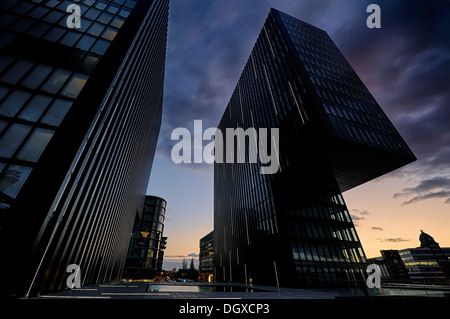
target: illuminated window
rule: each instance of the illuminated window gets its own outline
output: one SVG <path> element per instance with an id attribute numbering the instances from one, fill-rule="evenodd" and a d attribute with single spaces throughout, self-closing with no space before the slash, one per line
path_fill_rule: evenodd
<path id="1" fill-rule="evenodd" d="M 76 98 L 81 90 L 84 86 L 87 81 L 88 77 L 88 76 L 76 73 L 71 79 L 66 86 L 62 92 L 62 95 L 72 98 Z"/>

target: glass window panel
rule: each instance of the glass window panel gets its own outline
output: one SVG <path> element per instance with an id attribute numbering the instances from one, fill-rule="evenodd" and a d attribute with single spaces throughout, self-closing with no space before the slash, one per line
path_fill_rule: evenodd
<path id="1" fill-rule="evenodd" d="M 11 117 L 13 117 L 19 110 L 24 104 L 30 96 L 30 94 L 24 91 L 17 90 L 13 92 L 12 92 L 10 96 L 0 105 L 0 114 Z"/>
<path id="2" fill-rule="evenodd" d="M 93 8 L 92 8 L 86 12 L 83 16 L 83 17 L 88 18 L 94 20 L 100 15 L 101 11 L 97 9 Z"/>
<path id="3" fill-rule="evenodd" d="M 95 3 L 95 0 L 84 0 L 83 3 L 89 6 L 90 6 Z"/>
<path id="4" fill-rule="evenodd" d="M 111 28 L 107 28 L 103 34 L 102 33 L 102 38 L 104 38 L 111 41 L 114 39 L 117 33 L 117 30 Z"/>
<path id="5" fill-rule="evenodd" d="M 87 32 L 88 33 L 95 36 L 99 36 L 102 32 L 104 29 L 104 25 L 103 25 L 99 23 L 95 22 L 89 29 Z"/>
<path id="6" fill-rule="evenodd" d="M 81 23 L 80 28 L 76 28 L 76 31 L 80 32 L 84 32 L 90 27 L 93 22 L 94 21 L 88 20 L 90 19 L 85 19 L 81 18 Z M 82 10 L 81 12 L 83 12 Z"/>
<path id="7" fill-rule="evenodd" d="M 120 7 L 113 4 L 112 4 L 108 7 L 107 11 L 113 14 L 116 14 L 118 11 Z"/>
<path id="8" fill-rule="evenodd" d="M 5 13 L 0 16 L 0 27 L 6 27 L 17 19 L 19 16 L 15 14 L 7 13 Z"/>
<path id="9" fill-rule="evenodd" d="M 95 6 L 97 8 L 101 10 L 104 10 L 107 6 L 108 4 L 104 2 L 100 1 L 98 1 Z"/>
<path id="10" fill-rule="evenodd" d="M 42 122 L 50 125 L 59 126 L 62 120 L 65 116 L 67 112 L 70 108 L 72 104 L 72 102 L 64 100 L 59 100 L 59 99 L 54 102 L 52 107 L 47 113 L 42 120 Z"/>
<path id="11" fill-rule="evenodd" d="M 97 54 L 102 55 L 104 54 L 108 47 L 110 42 L 103 40 L 99 39 L 94 46 L 91 51 Z"/>
<path id="12" fill-rule="evenodd" d="M 33 20 L 26 18 L 21 18 L 21 19 L 15 22 L 11 27 L 11 29 L 19 33 L 24 32 L 34 23 L 34 20 Z"/>
<path id="13" fill-rule="evenodd" d="M 1 55 L 0 58 L 0 73 L 4 71 L 12 62 L 14 59 L 15 58 L 5 55 Z"/>
<path id="14" fill-rule="evenodd" d="M 46 82 L 42 88 L 42 90 L 46 91 L 50 93 L 56 94 L 66 81 L 70 75 L 70 71 L 61 69 L 57 69 Z"/>
<path id="15" fill-rule="evenodd" d="M 82 65 L 81 64 L 81 69 L 82 71 L 90 73 L 93 72 L 96 66 L 99 61 L 99 58 L 93 56 L 87 55 L 84 59 Z"/>
<path id="16" fill-rule="evenodd" d="M 52 67 L 45 65 L 37 65 L 27 77 L 23 80 L 21 84 L 26 87 L 30 88 L 35 89 L 41 84 L 51 71 Z"/>
<path id="17" fill-rule="evenodd" d="M 44 7 L 36 6 L 28 15 L 34 18 L 39 19 L 45 14 L 49 11 L 49 9 Z"/>
<path id="18" fill-rule="evenodd" d="M 60 20 L 64 15 L 63 13 L 55 10 L 53 10 L 47 14 L 44 18 L 44 20 L 49 22 L 53 24 Z"/>
<path id="19" fill-rule="evenodd" d="M 0 140 L 0 156 L 7 157 L 11 157 L 20 144 L 23 140 L 29 131 L 30 130 L 30 126 L 14 123 L 2 137 Z"/>
<path id="20" fill-rule="evenodd" d="M 44 37 L 44 39 L 54 42 L 58 41 L 66 31 L 65 29 L 58 27 L 53 26 L 49 31 L 48 31 Z"/>
<path id="21" fill-rule="evenodd" d="M 88 78 L 88 76 L 77 73 L 73 75 L 73 76 L 66 86 L 62 92 L 62 95 L 72 98 L 76 98 L 81 90 L 84 86 Z"/>
<path id="22" fill-rule="evenodd" d="M 28 160 L 26 161 L 36 162 L 52 137 L 54 132 L 53 130 L 44 129 L 40 128 L 37 128 L 22 149 L 18 156 L 19 159 Z"/>
<path id="23" fill-rule="evenodd" d="M 65 35 L 60 41 L 60 43 L 72 47 L 81 36 L 81 34 L 71 31 L 70 31 L 65 34 Z"/>
<path id="24" fill-rule="evenodd" d="M 77 44 L 76 47 L 82 50 L 88 51 L 91 47 L 94 42 L 95 42 L 95 38 L 91 36 L 85 35 L 84 35 Z"/>
<path id="25" fill-rule="evenodd" d="M 38 22 L 32 27 L 34 28 L 31 28 L 26 32 L 32 36 L 36 37 L 40 37 L 49 29 L 51 25 L 50 24 Z"/>
<path id="26" fill-rule="evenodd" d="M 20 118 L 31 121 L 36 122 L 49 104 L 51 100 L 51 98 L 46 96 L 40 95 L 36 95 L 27 106 L 21 113 L 18 118 Z"/>
<path id="27" fill-rule="evenodd" d="M 111 24 L 111 26 L 115 27 L 120 29 L 125 21 L 125 20 L 119 17 L 116 17 Z"/>
<path id="28" fill-rule="evenodd" d="M 24 183 L 28 177 L 32 169 L 33 168 L 29 167 L 18 165 L 11 165 L 0 174 L 0 191 L 4 194 L 10 197 L 9 199 L 14 199 L 17 195 Z M 8 199 L 1 195 L 0 203 L 1 209 L 8 209 L 11 203 Z"/>
<path id="29" fill-rule="evenodd" d="M 106 12 L 103 12 L 97 20 L 97 21 L 101 22 L 105 24 L 108 24 L 111 20 L 113 16 L 113 15 Z"/>
<path id="30" fill-rule="evenodd" d="M 130 11 L 126 9 L 122 9 L 121 11 L 120 9 L 119 15 L 125 18 L 127 18 L 129 16 L 130 12 Z"/>
<path id="31" fill-rule="evenodd" d="M 21 2 L 15 6 L 12 10 L 13 11 L 20 14 L 23 14 L 30 10 L 33 6 L 33 4 L 25 2 Z"/>
<path id="32" fill-rule="evenodd" d="M 5 126 L 6 126 L 7 122 L 5 121 L 1 121 L 0 119 L 0 134 Z"/>
<path id="33" fill-rule="evenodd" d="M 131 0 L 127 0 L 124 5 L 127 7 L 132 8 L 135 6 L 136 2 L 136 1 Z"/>
<path id="34" fill-rule="evenodd" d="M 13 84 L 17 84 L 18 82 L 24 75 L 26 73 L 30 70 L 33 65 L 34 64 L 30 61 L 24 60 L 19 60 L 7 71 L 2 75 L 1 80 L 8 83 Z"/>

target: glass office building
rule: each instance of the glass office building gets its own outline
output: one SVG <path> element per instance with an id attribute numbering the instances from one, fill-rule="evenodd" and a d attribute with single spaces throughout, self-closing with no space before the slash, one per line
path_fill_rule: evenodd
<path id="1" fill-rule="evenodd" d="M 167 202 L 161 198 L 153 196 L 146 196 L 145 204 L 141 218 L 137 216 L 131 237 L 128 254 L 123 273 L 123 278 L 130 280 L 154 279 L 156 275 L 161 273 L 164 253 L 167 243 L 167 237 L 163 237 L 164 223 L 165 214 Z"/>
<path id="2" fill-rule="evenodd" d="M 64 289 L 66 285 L 66 267 L 70 264 L 79 264 L 82 285 L 110 280 L 120 276 L 128 249 L 129 237 L 136 216 L 141 214 L 161 121 L 169 1 L 134 0 L 1 0 L 0 5 L 0 241 L 2 255 L 0 269 L 6 280 L 0 288 L 3 294 L 11 296 L 35 295 L 47 291 Z M 72 12 L 67 12 L 68 5 L 78 4 L 81 14 L 80 27 L 70 28 L 67 22 Z"/>
<path id="3" fill-rule="evenodd" d="M 199 244 L 199 281 L 213 282 L 214 274 L 214 231 L 212 231 L 200 239 Z"/>
<path id="4" fill-rule="evenodd" d="M 236 282 L 293 287 L 309 287 L 354 286 L 365 282 L 366 258 L 346 205 L 341 193 L 414 161 L 415 157 L 373 97 L 325 31 L 276 10 L 272 9 L 261 31 L 218 126 L 219 130 L 242 128 L 246 133 L 248 128 L 267 128 L 269 135 L 272 128 L 279 128 L 279 142 L 274 149 L 279 159 L 278 171 L 274 174 L 260 174 L 264 164 L 250 162 L 249 140 L 244 147 L 248 151 L 246 163 L 216 163 L 214 170 L 214 232 L 215 280 L 221 282 Z M 239 146 L 235 143 L 235 154 Z"/>

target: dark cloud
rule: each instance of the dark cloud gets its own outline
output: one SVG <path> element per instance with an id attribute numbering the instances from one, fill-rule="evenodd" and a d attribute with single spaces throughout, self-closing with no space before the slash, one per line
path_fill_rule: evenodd
<path id="1" fill-rule="evenodd" d="M 190 257 L 199 257 L 199 254 L 195 253 L 191 253 L 187 255 Z"/>
<path id="2" fill-rule="evenodd" d="M 362 215 L 369 215 L 370 213 L 366 210 L 352 209 L 351 211 L 357 214 Z"/>
<path id="3" fill-rule="evenodd" d="M 373 230 L 382 231 L 383 231 L 383 228 L 374 226 L 370 228 Z"/>
<path id="4" fill-rule="evenodd" d="M 410 239 L 400 238 L 378 238 L 377 240 L 381 242 L 393 242 L 391 243 L 403 242 L 410 241 Z"/>
<path id="5" fill-rule="evenodd" d="M 445 203 L 450 203 L 450 178 L 445 176 L 438 176 L 422 180 L 414 187 L 405 188 L 400 192 L 394 194 L 393 198 L 407 197 L 414 196 L 408 200 L 403 202 L 401 206 L 419 202 L 427 199 L 438 198 L 446 198 Z"/>

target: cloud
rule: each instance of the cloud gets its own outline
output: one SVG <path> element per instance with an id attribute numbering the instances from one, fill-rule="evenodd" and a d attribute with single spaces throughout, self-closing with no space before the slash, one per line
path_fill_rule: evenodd
<path id="1" fill-rule="evenodd" d="M 411 198 L 403 202 L 402 206 L 419 202 L 427 199 L 438 198 L 446 198 L 445 203 L 450 203 L 450 178 L 446 176 L 436 176 L 422 180 L 415 186 L 402 189 L 402 191 L 394 194 L 393 198 L 407 197 L 414 196 Z"/>
<path id="2" fill-rule="evenodd" d="M 374 226 L 370 228 L 373 230 L 382 231 L 383 231 L 383 228 L 379 227 L 376 227 Z"/>
<path id="3" fill-rule="evenodd" d="M 352 209 L 351 211 L 357 214 L 362 215 L 370 215 L 370 213 L 366 210 Z"/>
<path id="4" fill-rule="evenodd" d="M 376 240 L 379 240 L 381 242 L 393 242 L 391 243 L 403 242 L 410 241 L 410 239 L 400 238 L 379 238 Z"/>
<path id="5" fill-rule="evenodd" d="M 193 257 L 199 257 L 199 254 L 195 253 L 191 253 L 186 256 Z"/>

